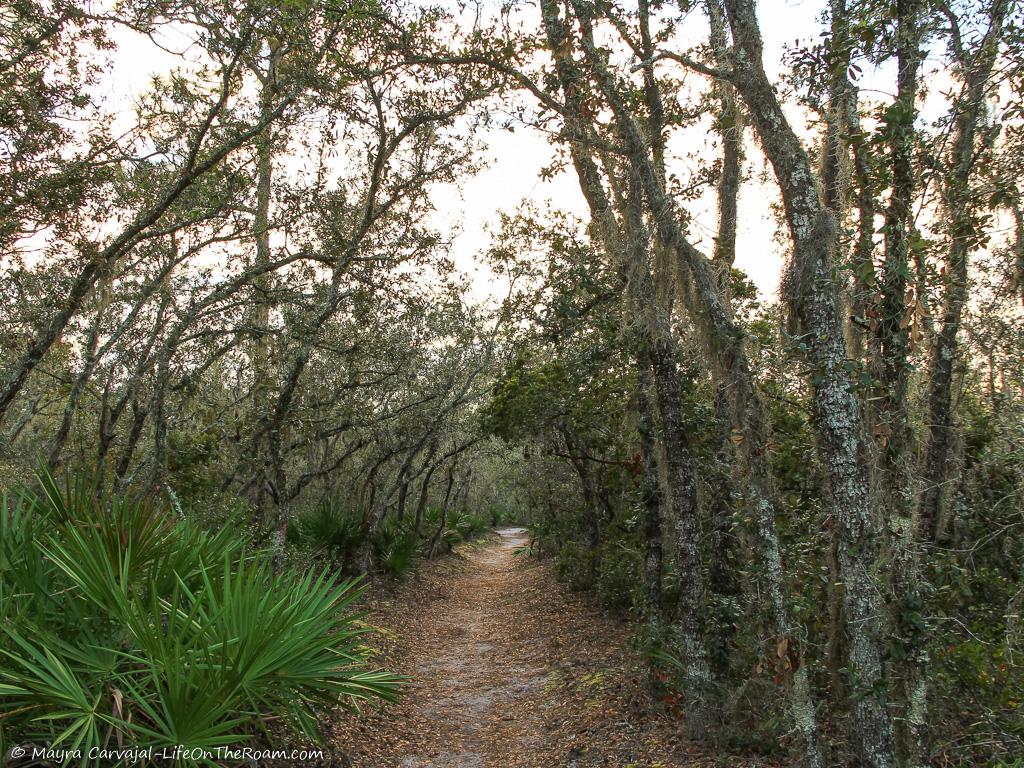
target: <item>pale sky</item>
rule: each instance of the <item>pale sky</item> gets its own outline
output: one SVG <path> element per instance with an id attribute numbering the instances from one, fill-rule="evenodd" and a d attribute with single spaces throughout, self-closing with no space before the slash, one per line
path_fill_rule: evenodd
<path id="1" fill-rule="evenodd" d="M 586 211 L 575 177 L 570 170 L 548 181 L 540 180 L 540 169 L 551 161 L 554 151 L 543 134 L 519 125 L 513 133 L 495 127 L 484 134 L 486 168 L 455 187 L 436 188 L 431 196 L 438 210 L 434 221 L 443 234 L 454 233 L 453 254 L 458 268 L 471 277 L 473 300 L 505 293 L 491 272 L 476 257 L 491 241 L 487 228 L 496 228 L 499 212 L 514 210 L 526 200 L 540 207 L 550 205 L 586 219 Z M 774 298 L 785 253 L 775 238 L 777 226 L 769 208 L 778 195 L 773 183 L 762 182 L 764 163 L 755 147 L 748 141 L 747 179 L 740 196 L 737 266 L 749 274 L 766 299 Z M 181 60 L 156 48 L 146 37 L 120 29 L 114 67 L 102 87 L 111 107 L 130 113 L 133 96 L 147 88 L 153 76 L 164 73 Z M 770 77 L 778 74 L 785 44 L 817 41 L 821 32 L 819 19 L 825 0 L 760 0 L 759 12 L 765 43 L 765 61 Z M 717 223 L 713 190 L 701 200 L 689 206 L 694 219 L 690 235 L 695 244 L 709 252 Z M 678 156 L 703 146 L 710 139 L 706 126 L 674 139 Z M 694 10 L 681 34 L 691 43 L 707 39 L 703 14 Z M 866 74 L 861 85 L 877 90 L 881 99 L 892 89 L 885 71 Z M 159 42 L 168 49 L 183 50 L 189 43 L 187 36 L 171 32 Z M 678 157 L 669 164 L 683 179 L 690 173 L 686 160 Z M 789 116 L 802 128 L 804 116 L 793 107 Z M 712 151 L 700 153 L 710 162 L 716 154 Z"/>
<path id="2" fill-rule="evenodd" d="M 487 138 L 489 167 L 462 184 L 462 191 L 446 189 L 435 196 L 443 226 L 462 226 L 454 245 L 457 264 L 474 276 L 473 293 L 487 296 L 494 280 L 486 266 L 478 264 L 473 256 L 488 245 L 487 226 L 495 227 L 500 211 L 512 211 L 525 199 L 540 204 L 548 203 L 586 220 L 586 206 L 571 168 L 550 181 L 540 180 L 539 170 L 550 162 L 555 151 L 540 133 L 519 127 L 513 134 L 495 129 Z M 776 222 L 769 209 L 777 194 L 773 186 L 757 181 L 764 162 L 751 146 L 746 162 L 749 180 L 740 194 L 737 259 L 736 266 L 748 273 L 766 299 L 775 296 L 785 253 L 775 241 Z M 777 75 L 784 45 L 817 37 L 821 30 L 818 19 L 825 4 L 822 0 L 761 0 L 759 12 L 765 44 L 765 63 L 771 77 Z M 708 195 L 688 209 L 694 217 L 690 232 L 692 242 L 709 253 L 717 226 L 716 204 L 713 195 Z M 688 17 L 693 21 L 683 33 L 693 44 L 706 39 L 707 30 L 702 13 L 695 11 Z M 692 130 L 674 141 L 681 153 L 704 145 L 707 134 Z M 668 165 L 684 178 L 688 171 L 683 160 Z M 791 118 L 800 121 L 803 116 L 793 112 Z M 712 161 L 715 154 L 705 153 L 705 157 Z M 694 81 L 701 82 L 701 76 L 693 75 Z"/>

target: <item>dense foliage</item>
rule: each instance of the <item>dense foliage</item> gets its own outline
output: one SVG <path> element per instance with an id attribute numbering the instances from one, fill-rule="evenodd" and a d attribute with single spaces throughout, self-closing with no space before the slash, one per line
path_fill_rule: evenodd
<path id="1" fill-rule="evenodd" d="M 88 757 L 113 744 L 152 745 L 155 749 L 236 747 L 258 735 L 272 744 L 288 738 L 288 730 L 267 729 L 267 717 L 280 714 L 291 731 L 319 741 L 322 718 L 332 705 L 396 696 L 401 681 L 390 673 L 374 671 L 361 637 L 365 631 L 350 607 L 361 591 L 355 580 L 342 580 L 325 570 L 273 574 L 268 553 L 251 548 L 231 525 L 211 533 L 147 501 L 103 500 L 91 484 L 80 481 L 64 489 L 45 476 L 40 494 L 4 495 L 0 527 L 0 616 L 2 620 L 0 692 L 5 703 L 4 741 L 53 746 Z"/>
<path id="2" fill-rule="evenodd" d="M 623 3 L 581 0 L 438 6 L 394 0 L 210 2 L 19 0 L 0 8 L 0 485 L 6 494 L 0 513 L 0 742 L 96 745 L 116 738 L 166 744 L 315 738 L 329 703 L 393 697 L 397 680 L 371 669 L 350 610 L 360 576 L 398 576 L 497 523 L 528 522 L 536 556 L 553 556 L 559 577 L 634 620 L 655 701 L 669 701 L 688 737 L 727 749 L 756 750 L 819 766 L 1011 765 L 1024 758 L 1024 469 L 1024 159 L 1024 10 L 1017 0 L 832 0 L 820 2 L 810 38 L 779 45 L 775 3 L 740 0 Z M 489 284 L 472 288 L 455 231 L 481 203 L 451 206 L 451 196 L 511 134 L 544 145 L 537 181 L 570 182 L 573 198 L 504 210 L 473 258 Z M 143 82 L 130 61 L 138 50 L 160 62 Z M 778 256 L 781 269 L 765 283 L 763 264 Z"/>

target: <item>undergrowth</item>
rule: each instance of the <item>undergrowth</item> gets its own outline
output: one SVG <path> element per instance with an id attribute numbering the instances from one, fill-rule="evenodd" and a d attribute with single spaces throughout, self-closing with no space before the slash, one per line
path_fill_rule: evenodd
<path id="1" fill-rule="evenodd" d="M 0 501 L 0 729 L 0 748 L 24 742 L 82 752 L 85 764 L 90 750 L 111 743 L 214 748 L 260 737 L 273 744 L 284 736 L 320 742 L 320 712 L 338 703 L 352 707 L 363 701 L 395 698 L 402 681 L 393 674 L 372 669 L 361 638 L 365 631 L 350 607 L 362 590 L 357 580 L 338 578 L 328 569 L 274 573 L 268 553 L 253 549 L 234 525 L 210 532 L 151 501 L 99 497 L 89 483 L 78 479 L 61 487 L 49 476 L 40 477 L 40 492 L 5 493 Z M 288 728 L 267 730 L 267 721 L 283 722 Z"/>

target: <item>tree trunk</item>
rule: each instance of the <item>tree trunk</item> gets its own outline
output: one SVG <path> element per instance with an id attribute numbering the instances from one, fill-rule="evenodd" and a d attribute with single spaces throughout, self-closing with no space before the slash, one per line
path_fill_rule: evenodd
<path id="1" fill-rule="evenodd" d="M 687 727 L 693 738 L 702 739 L 708 737 L 715 709 L 713 684 L 704 635 L 706 620 L 706 593 L 703 574 L 703 564 L 699 545 L 700 535 L 699 514 L 693 468 L 694 462 L 682 416 L 682 407 L 679 377 L 669 340 L 659 337 L 652 345 L 651 358 L 668 480 L 670 518 L 676 555 L 676 563 L 682 584 L 679 600 L 679 628 L 682 658 L 686 666 Z"/>
<path id="2" fill-rule="evenodd" d="M 870 502 L 866 447 L 862 439 L 862 418 L 845 346 L 844 329 L 833 280 L 837 226 L 818 196 L 815 174 L 800 143 L 784 115 L 763 67 L 761 37 L 752 0 L 725 0 L 736 48 L 735 82 L 750 111 L 765 152 L 779 182 L 794 249 L 786 293 L 792 311 L 805 332 L 802 342 L 814 370 L 814 392 L 818 419 L 819 451 L 828 475 L 832 514 L 839 530 L 838 563 L 843 584 L 849 645 L 848 665 L 854 680 L 854 743 L 861 764 L 875 768 L 886 768 L 895 764 L 893 721 L 885 701 L 886 682 L 883 670 L 882 607 L 879 586 L 872 575 L 878 556 L 879 537 Z"/>
<path id="3" fill-rule="evenodd" d="M 984 112 L 988 82 L 993 70 L 1008 3 L 1004 0 L 995 0 L 991 8 L 989 30 L 968 59 L 961 59 L 966 87 L 964 102 L 955 105 L 954 140 L 949 160 L 950 171 L 944 181 L 943 197 L 950 226 L 950 246 L 947 261 L 947 281 L 946 306 L 931 358 L 929 390 L 929 441 L 925 452 L 924 489 L 915 520 L 911 510 L 906 513 L 906 529 L 911 551 L 908 561 L 896 571 L 905 575 L 900 593 L 905 610 L 924 610 L 917 583 L 922 543 L 926 546 L 939 539 L 943 493 L 949 474 L 949 448 L 953 431 L 952 396 L 953 372 L 958 356 L 958 336 L 963 310 L 968 300 L 968 261 L 971 249 L 980 245 L 975 216 L 978 207 L 972 199 L 971 185 L 977 131 Z M 925 762 L 928 693 L 927 654 L 923 638 L 915 633 L 904 639 L 908 664 L 905 685 L 908 761 L 915 766 Z"/>
<path id="4" fill-rule="evenodd" d="M 446 527 L 447 520 L 448 506 L 451 495 L 454 482 L 454 477 L 457 461 L 452 461 L 447 473 L 446 490 L 442 504 L 438 527 L 432 535 L 427 548 L 427 553 L 428 559 L 432 559 L 435 555 L 437 547 Z"/>
<path id="5" fill-rule="evenodd" d="M 722 142 L 722 168 L 717 191 L 718 215 L 718 226 L 712 260 L 717 270 L 719 286 L 723 299 L 727 305 L 731 302 L 731 271 L 735 260 L 738 217 L 738 194 L 742 176 L 744 121 L 733 84 L 717 80 L 714 84 L 720 107 L 716 126 Z M 721 0 L 707 0 L 706 7 L 710 25 L 710 42 L 715 61 L 718 66 L 726 66 L 729 58 L 726 22 Z"/>
<path id="6" fill-rule="evenodd" d="M 968 262 L 971 250 L 980 241 L 975 218 L 977 204 L 972 198 L 970 183 L 974 169 L 976 135 L 980 119 L 984 113 L 986 93 L 1002 34 L 1008 4 L 1006 0 L 996 0 L 992 7 L 988 32 L 973 52 L 961 52 L 960 68 L 966 82 L 966 92 L 955 108 L 954 141 L 948 160 L 949 169 L 943 181 L 943 201 L 948 221 L 950 243 L 947 257 L 945 305 L 939 333 L 934 343 L 929 368 L 928 406 L 930 427 L 924 467 L 924 490 L 919 512 L 919 525 L 930 541 L 940 538 L 939 524 L 946 494 L 950 448 L 954 429 L 952 409 L 952 389 L 954 369 L 959 355 L 958 340 L 963 311 L 968 301 Z"/>
<path id="7" fill-rule="evenodd" d="M 421 482 L 419 499 L 415 511 L 414 530 L 418 536 L 420 534 L 423 516 L 427 504 L 429 493 L 429 489 L 431 478 L 438 465 L 434 463 L 426 473 Z"/>
<path id="8" fill-rule="evenodd" d="M 273 305 L 273 276 L 268 267 L 272 259 L 270 240 L 270 211 L 273 187 L 274 130 L 269 124 L 256 138 L 256 193 L 253 228 L 256 276 L 252 279 L 253 299 L 247 320 L 250 339 L 248 346 L 249 368 L 252 376 L 251 407 L 256 419 L 270 419 L 268 411 L 272 407 L 270 354 L 272 337 L 269 325 Z M 251 486 L 252 502 L 263 522 L 280 527 L 278 504 L 271 497 L 279 498 L 287 489 L 277 484 L 282 477 L 271 455 L 271 444 L 276 438 L 268 434 L 265 440 L 258 440 L 254 443 L 252 472 L 259 479 Z M 270 110 L 276 97 L 277 83 L 278 48 L 271 44 L 266 71 L 257 73 L 261 82 L 260 105 L 262 116 Z M 271 485 L 277 489 L 276 494 L 270 492 Z"/>
<path id="9" fill-rule="evenodd" d="M 69 393 L 58 430 L 51 444 L 48 457 L 48 465 L 51 472 L 55 472 L 60 465 L 61 453 L 72 428 L 74 414 L 95 367 L 98 362 L 97 348 L 100 328 L 104 312 L 100 306 L 91 325 L 86 339 L 85 352 L 81 370 L 76 377 Z"/>
<path id="10" fill-rule="evenodd" d="M 596 79 L 615 114 L 617 127 L 626 145 L 629 159 L 637 173 L 661 242 L 676 253 L 680 271 L 680 282 L 687 285 L 692 277 L 694 291 L 681 291 L 693 319 L 698 323 L 716 375 L 727 388 L 730 414 L 747 439 L 740 441 L 740 454 L 748 488 L 747 507 L 755 528 L 777 630 L 795 655 L 799 656 L 797 631 L 790 619 L 772 503 L 771 474 L 767 462 L 767 426 L 742 344 L 742 334 L 730 320 L 709 262 L 685 238 L 673 212 L 673 205 L 658 182 L 658 176 L 638 127 L 617 92 L 592 42 L 584 41 L 584 49 Z M 790 692 L 791 711 L 808 766 L 821 766 L 815 711 L 805 668 L 797 666 Z M 595 175 L 587 166 L 582 152 L 576 150 L 573 155 L 582 188 L 604 238 L 618 234 L 614 223 L 610 224 Z M 567 49 L 556 9 L 550 8 L 544 17 L 555 54 Z M 559 72 L 570 78 L 578 75 L 568 57 L 558 57 Z"/>
<path id="11" fill-rule="evenodd" d="M 409 482 L 403 479 L 400 483 L 396 505 L 396 520 L 400 525 L 404 522 L 406 506 L 406 500 L 409 486 Z"/>
<path id="12" fill-rule="evenodd" d="M 641 350 L 637 362 L 637 381 L 635 394 L 641 459 L 640 494 L 644 512 L 643 523 L 644 551 L 643 580 L 647 620 L 656 627 L 660 625 L 662 614 L 662 588 L 663 554 L 661 526 L 662 492 L 658 473 L 654 417 L 649 395 L 651 383 L 649 355 Z"/>

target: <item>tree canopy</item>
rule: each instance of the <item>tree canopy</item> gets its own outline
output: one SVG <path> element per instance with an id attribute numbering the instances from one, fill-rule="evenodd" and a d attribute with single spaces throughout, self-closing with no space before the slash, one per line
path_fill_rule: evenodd
<path id="1" fill-rule="evenodd" d="M 0 10 L 0 479 L 8 494 L 0 520 L 21 543 L 0 558 L 2 596 L 9 571 L 35 569 L 71 590 L 88 582 L 68 564 L 78 522 L 144 532 L 165 514 L 176 520 L 161 536 L 234 560 L 244 579 L 303 591 L 306 609 L 342 600 L 352 584 L 303 581 L 307 555 L 333 574 L 400 573 L 492 523 L 519 520 L 565 581 L 631 618 L 656 691 L 680 691 L 687 737 L 733 749 L 780 749 L 807 766 L 1013 765 L 1024 753 L 1021 607 L 1024 603 L 1024 314 L 1024 8 L 1015 0 L 830 0 L 815 7 L 815 37 L 779 45 L 776 4 L 746 0 L 615 3 L 604 0 L 439 6 L 393 0 L 211 2 L 15 0 Z M 534 197 L 491 212 L 489 235 L 469 257 L 457 245 L 459 225 L 489 203 L 439 211 L 509 132 L 545 142 Z M 86 594 L 109 621 L 141 621 L 138 610 L 185 594 L 163 582 L 150 593 Z M 343 697 L 393 696 L 393 680 L 358 677 L 315 686 Z M 118 71 L 140 66 L 138 49 L 167 62 L 138 92 L 115 94 Z M 61 634 L 37 593 L 0 615 Z M 0 707 L 33 705 L 24 672 L 0 680 Z M 232 526 L 268 558 L 250 571 L 241 546 L 215 543 Z M 777 293 L 740 268 L 782 257 Z M 0 637 L 0 652 L 27 660 L 27 624 Z M 184 589 L 197 607 L 203 565 L 188 559 Z M 147 659 L 141 629 L 106 639 Z M 571 182 L 572 198 L 543 199 L 550 181 Z M 290 694 L 268 687 L 260 706 L 280 707 Z M 205 597 L 231 591 L 230 573 L 219 573 Z M 484 292 L 469 276 L 469 264 L 486 275 Z M 138 690 L 141 713 L 158 693 Z M 100 740 L 96 722 L 75 731 Z"/>

